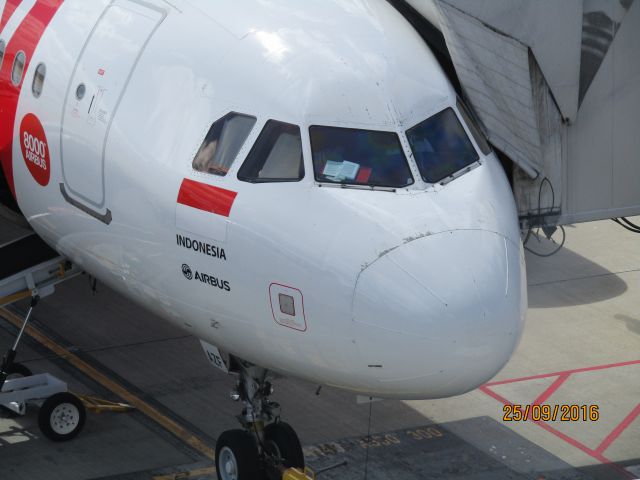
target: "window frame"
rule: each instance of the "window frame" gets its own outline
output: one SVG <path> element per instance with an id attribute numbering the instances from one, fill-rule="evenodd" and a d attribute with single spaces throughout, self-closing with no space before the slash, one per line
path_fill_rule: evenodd
<path id="1" fill-rule="evenodd" d="M 258 122 L 258 118 L 256 116 L 236 111 L 230 111 L 211 123 L 204 136 L 191 162 L 191 169 L 199 174 L 212 175 L 222 178 L 226 177 L 232 170 L 240 154 L 247 144 Z M 199 153 L 203 147 L 206 140 L 214 126 L 220 122 L 225 121 L 232 116 L 238 116 L 253 120 L 253 124 L 247 133 L 231 162 L 226 172 L 219 171 L 220 173 L 204 170 L 197 169 L 194 165 Z"/>
<path id="2" fill-rule="evenodd" d="M 329 125 L 316 125 L 308 126 L 309 145 L 311 153 L 311 164 L 315 182 L 320 185 L 347 188 L 353 188 L 371 190 L 394 190 L 408 188 L 416 184 L 416 179 L 410 162 L 402 142 L 402 138 L 397 131 L 385 130 L 379 130 Z M 398 143 L 399 150 L 402 154 L 406 166 L 411 177 L 411 182 L 402 186 L 378 184 L 369 184 L 342 182 L 334 182 L 318 179 L 316 175 L 314 159 L 314 150 L 311 130 L 314 128 L 328 128 L 361 132 L 385 133 L 394 135 Z"/>
<path id="3" fill-rule="evenodd" d="M 472 138 L 465 127 L 465 123 L 461 113 L 457 111 L 457 107 L 453 105 L 449 105 L 434 113 L 428 117 L 408 128 L 404 132 L 408 145 L 422 181 L 429 185 L 434 185 L 439 184 L 443 185 L 455 179 L 474 168 L 475 165 L 479 165 L 482 157 Z M 412 142 L 410 139 L 409 132 L 423 123 L 447 111 L 451 110 L 460 127 L 477 158 L 467 165 L 456 170 L 450 174 L 438 180 L 433 181 L 426 178 L 420 167 L 420 163 L 417 158 Z"/>
<path id="4" fill-rule="evenodd" d="M 459 97 L 457 96 L 456 107 L 463 121 L 463 126 L 466 126 L 479 151 L 485 156 L 490 155 L 493 151 L 490 144 L 481 127 L 480 128 L 480 123 L 474 111 Z"/>
<path id="5" fill-rule="evenodd" d="M 305 145 L 303 135 L 303 130 L 300 126 L 296 124 L 274 119 L 267 119 L 262 126 L 249 152 L 245 157 L 236 174 L 236 178 L 242 182 L 254 184 L 275 183 L 298 183 L 303 181 L 306 177 L 305 152 Z M 255 162 L 250 166 L 249 161 L 255 153 L 257 149 L 261 147 L 260 143 L 261 139 L 267 128 L 271 123 L 275 123 L 290 127 L 294 127 L 298 130 L 301 146 L 301 171 L 298 178 L 252 178 L 243 175 L 243 169 L 254 168 Z"/>

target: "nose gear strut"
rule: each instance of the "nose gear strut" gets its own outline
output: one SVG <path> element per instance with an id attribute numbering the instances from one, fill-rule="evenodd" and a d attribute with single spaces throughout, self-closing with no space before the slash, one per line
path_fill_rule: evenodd
<path id="1" fill-rule="evenodd" d="M 268 370 L 233 357 L 231 371 L 238 374 L 238 380 L 231 394 L 232 399 L 243 403 L 242 413 L 237 418 L 243 429 L 231 430 L 222 433 L 216 444 L 216 469 L 219 480 L 252 480 L 262 478 L 273 480 L 281 480 L 287 469 L 294 468 L 304 471 L 304 458 L 300 441 L 292 427 L 280 420 L 280 404 L 270 400 L 273 389 Z"/>

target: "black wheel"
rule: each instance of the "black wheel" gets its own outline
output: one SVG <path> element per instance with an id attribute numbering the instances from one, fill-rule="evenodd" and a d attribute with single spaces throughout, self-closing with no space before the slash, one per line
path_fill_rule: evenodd
<path id="1" fill-rule="evenodd" d="M 255 480 L 259 478 L 259 455 L 258 448 L 253 436 L 244 430 L 230 430 L 222 433 L 216 443 L 216 464 L 217 476 L 219 480 Z"/>
<path id="2" fill-rule="evenodd" d="M 29 368 L 19 363 L 13 363 L 8 369 L 7 380 L 28 377 L 33 375 Z M 4 412 L 10 416 L 19 416 L 16 412 L 10 409 L 0 405 L 0 409 Z M 25 407 L 24 403 L 19 404 L 22 411 L 24 412 Z"/>
<path id="3" fill-rule="evenodd" d="M 50 397 L 45 401 L 40 409 L 38 419 L 39 427 L 43 434 L 51 440 L 59 442 L 71 440 L 80 432 L 84 425 L 86 417 L 86 411 L 84 406 L 79 398 L 72 394 L 67 392 L 61 392 Z"/>
<path id="4" fill-rule="evenodd" d="M 304 469 L 305 465 L 303 450 L 299 439 L 295 431 L 288 423 L 282 422 L 269 424 L 265 429 L 264 434 L 265 438 L 264 447 L 266 454 L 282 459 L 283 465 L 287 468 L 292 468 Z"/>

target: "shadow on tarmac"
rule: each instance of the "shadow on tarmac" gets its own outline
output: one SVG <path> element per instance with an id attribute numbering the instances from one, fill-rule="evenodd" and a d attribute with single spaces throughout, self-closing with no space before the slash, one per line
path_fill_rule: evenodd
<path id="1" fill-rule="evenodd" d="M 565 247 L 549 258 L 537 257 L 528 251 L 526 257 L 529 300 L 529 308 L 553 308 L 591 304 L 611 299 L 621 295 L 627 291 L 627 284 L 618 275 Z M 548 252 L 553 250 L 552 243 L 542 237 L 539 243 L 545 246 L 540 247 L 540 251 Z"/>

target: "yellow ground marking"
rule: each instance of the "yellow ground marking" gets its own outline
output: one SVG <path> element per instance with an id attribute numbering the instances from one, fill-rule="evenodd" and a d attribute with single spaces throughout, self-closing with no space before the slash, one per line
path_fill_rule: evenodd
<path id="1" fill-rule="evenodd" d="M 30 290 L 26 290 L 6 297 L 0 298 L 0 306 L 8 305 L 23 299 L 28 298 L 32 296 L 32 294 Z"/>
<path id="2" fill-rule="evenodd" d="M 215 467 L 205 468 L 197 469 L 183 473 L 154 476 L 152 480 L 187 480 L 196 477 L 200 477 L 206 475 L 210 475 L 212 479 L 215 477 L 216 471 Z"/>
<path id="3" fill-rule="evenodd" d="M 55 354 L 84 373 L 167 430 L 185 443 L 211 460 L 215 460 L 215 450 L 182 426 L 167 417 L 135 395 L 100 372 L 75 355 L 53 341 L 36 328 L 32 326 L 27 326 L 26 333 L 36 341 L 50 350 Z M 4 308 L 0 308 L 0 315 L 19 329 L 22 324 L 22 319 Z"/>

